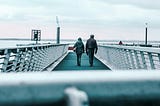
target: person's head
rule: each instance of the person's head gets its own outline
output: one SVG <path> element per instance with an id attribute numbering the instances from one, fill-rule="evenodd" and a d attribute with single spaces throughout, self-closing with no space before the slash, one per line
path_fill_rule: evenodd
<path id="1" fill-rule="evenodd" d="M 79 36 L 78 41 L 82 41 L 82 40 Z"/>
<path id="2" fill-rule="evenodd" d="M 91 36 L 90 34 L 90 38 L 94 38 L 94 37 L 93 33 Z"/>

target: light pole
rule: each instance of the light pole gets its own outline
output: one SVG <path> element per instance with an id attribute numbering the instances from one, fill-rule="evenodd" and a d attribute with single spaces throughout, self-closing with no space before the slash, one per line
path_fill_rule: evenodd
<path id="1" fill-rule="evenodd" d="M 60 42 L 60 27 L 59 23 L 58 16 L 56 16 L 57 29 L 57 42 L 55 43 L 59 44 Z"/>
<path id="2" fill-rule="evenodd" d="M 148 29 L 147 31 L 148 25 L 148 23 L 145 23 L 145 44 L 147 47 L 147 33 Z"/>

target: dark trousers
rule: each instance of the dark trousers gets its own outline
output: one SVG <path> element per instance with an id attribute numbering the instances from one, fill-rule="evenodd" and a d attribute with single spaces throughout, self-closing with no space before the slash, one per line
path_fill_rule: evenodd
<path id="1" fill-rule="evenodd" d="M 90 66 L 93 66 L 94 52 L 94 49 L 88 49 L 88 53 Z"/>
<path id="2" fill-rule="evenodd" d="M 81 64 L 81 58 L 82 54 L 80 53 L 81 54 L 77 54 L 77 65 L 80 66 Z"/>

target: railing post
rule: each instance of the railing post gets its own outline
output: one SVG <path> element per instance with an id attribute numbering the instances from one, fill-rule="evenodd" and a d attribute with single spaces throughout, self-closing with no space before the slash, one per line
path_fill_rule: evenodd
<path id="1" fill-rule="evenodd" d="M 25 66 L 24 64 L 24 70 L 25 72 L 28 71 L 29 65 L 29 60 L 30 56 L 28 48 L 25 48 L 25 53 L 24 62 Z"/>
<path id="2" fill-rule="evenodd" d="M 44 62 L 44 66 L 47 66 L 48 65 L 47 61 L 48 63 L 47 59 L 48 61 L 47 51 L 48 51 L 46 47 L 45 47 L 43 51 L 44 56 L 45 60 Z"/>
<path id="3" fill-rule="evenodd" d="M 114 67 L 115 65 L 114 58 L 112 57 L 114 57 L 113 53 L 113 49 L 110 48 L 109 52 L 108 56 L 109 54 L 110 60 L 110 65 L 111 63 Z M 103 51 L 102 50 L 102 52 L 103 52 Z M 103 59 L 103 56 L 102 57 Z"/>
<path id="4" fill-rule="evenodd" d="M 14 54 L 16 54 L 13 62 L 12 71 L 16 72 L 17 65 L 19 58 L 19 49 L 16 49 L 16 53 Z"/>
<path id="5" fill-rule="evenodd" d="M 126 60 L 125 56 L 126 58 L 124 49 L 119 49 L 119 53 L 120 59 L 119 64 L 120 64 L 122 69 L 128 69 L 127 64 L 126 66 L 126 62 L 125 58 Z"/>
<path id="6" fill-rule="evenodd" d="M 101 51 L 105 51 L 105 54 L 104 55 L 107 59 L 108 63 L 112 62 L 111 61 L 109 53 L 109 52 L 108 48 L 106 51 L 103 47 L 104 50 Z M 110 49 L 110 48 L 109 47 L 109 49 Z"/>
<path id="7" fill-rule="evenodd" d="M 26 54 L 25 67 L 25 71 L 29 71 L 30 67 L 30 61 L 31 63 L 30 59 L 31 61 L 32 51 L 29 49 L 31 48 L 26 48 Z"/>
<path id="8" fill-rule="evenodd" d="M 124 53 L 125 51 L 124 57 L 125 55 L 125 61 L 126 67 L 127 69 L 131 69 L 131 64 L 129 58 L 128 52 L 125 48 Z"/>
<path id="9" fill-rule="evenodd" d="M 119 51 L 117 49 L 113 50 L 113 53 L 112 53 L 114 58 L 113 63 L 115 63 L 116 67 L 118 67 L 120 69 L 122 68 L 120 66 L 119 60 L 116 59 L 117 56 L 120 59 L 119 54 L 118 53 Z M 115 53 L 114 53 L 115 52 Z"/>
<path id="10" fill-rule="evenodd" d="M 5 49 L 4 54 L 5 56 L 2 68 L 2 72 L 6 72 L 7 71 L 7 67 L 9 62 L 10 55 L 10 51 L 7 49 Z"/>
<path id="11" fill-rule="evenodd" d="M 18 62 L 20 62 L 18 71 L 20 71 L 18 72 L 24 71 L 25 62 L 26 54 L 26 50 L 20 50 L 20 61 Z"/>
<path id="12" fill-rule="evenodd" d="M 126 49 L 123 49 L 122 55 L 124 59 L 123 60 L 125 69 L 128 69 L 128 62 L 126 54 Z"/>
<path id="13" fill-rule="evenodd" d="M 38 68 L 38 64 L 37 66 L 38 62 L 38 58 L 36 57 L 38 57 L 37 52 L 37 48 L 36 46 L 33 50 L 33 56 L 32 60 L 33 64 L 33 70 L 35 71 L 39 71 L 37 70 Z"/>
<path id="14" fill-rule="evenodd" d="M 138 57 L 137 51 L 134 50 L 135 59 L 136 59 L 137 68 L 140 69 L 141 69 L 140 64 Z"/>
<path id="15" fill-rule="evenodd" d="M 136 69 L 135 63 L 134 60 L 133 55 L 131 50 L 129 50 L 129 54 L 131 62 L 132 68 L 135 69 Z"/>
<path id="16" fill-rule="evenodd" d="M 36 54 L 36 58 L 37 62 L 36 63 L 36 71 L 40 71 L 40 60 L 41 62 L 40 57 L 41 59 L 40 55 L 39 50 L 40 52 L 39 47 L 37 47 Z"/>
<path id="17" fill-rule="evenodd" d="M 38 50 L 38 56 L 39 60 L 38 58 L 39 62 L 39 71 L 42 71 L 45 66 L 44 65 L 46 61 L 45 60 L 44 52 L 43 47 L 40 47 Z"/>
<path id="18" fill-rule="evenodd" d="M 151 69 L 155 69 L 155 66 L 153 61 L 152 54 L 148 52 L 149 61 L 151 66 Z"/>
<path id="19" fill-rule="evenodd" d="M 41 71 L 43 68 L 44 59 L 43 56 L 43 48 L 41 47 L 39 47 L 38 51 L 39 63 L 39 70 Z"/>
<path id="20" fill-rule="evenodd" d="M 32 47 L 31 49 L 30 58 L 29 62 L 30 60 L 29 64 L 29 68 L 28 71 L 33 71 L 34 69 L 34 47 Z"/>
<path id="21" fill-rule="evenodd" d="M 140 51 L 141 56 L 144 69 L 147 69 L 146 61 L 144 56 L 144 52 Z"/>
<path id="22" fill-rule="evenodd" d="M 27 71 L 34 71 L 32 70 L 33 66 L 32 60 L 33 54 L 33 48 L 29 48 L 31 49 L 28 51 L 28 57 L 27 55 L 28 61 L 28 67 Z"/>
<path id="23" fill-rule="evenodd" d="M 120 49 L 116 49 L 116 51 L 113 56 L 114 56 L 115 59 L 115 57 L 120 58 L 118 60 L 114 60 L 116 64 L 116 66 L 120 69 L 122 69 L 122 62 L 120 62 L 121 58 L 121 54 L 120 51 L 121 53 Z"/>

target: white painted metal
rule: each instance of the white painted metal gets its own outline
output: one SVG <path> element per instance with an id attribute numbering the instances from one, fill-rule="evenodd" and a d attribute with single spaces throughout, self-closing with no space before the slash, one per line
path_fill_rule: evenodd
<path id="1" fill-rule="evenodd" d="M 88 95 L 87 96 L 86 92 L 83 91 L 78 89 L 75 87 L 69 87 L 64 90 L 65 97 L 67 104 L 67 106 L 89 106 Z"/>
<path id="2" fill-rule="evenodd" d="M 148 53 L 149 60 L 151 68 L 151 69 L 155 69 L 155 68 L 152 55 L 151 53 Z"/>
<path id="3" fill-rule="evenodd" d="M 68 51 L 68 44 L 61 44 L 57 45 L 47 44 L 48 45 L 44 44 L 46 45 L 29 46 L 14 48 L 0 49 L 0 54 L 1 52 L 0 59 L 0 64 L 2 64 L 0 68 L 1 72 L 19 72 L 36 71 L 41 71 L 54 62 Z"/>
<path id="4" fill-rule="evenodd" d="M 139 106 L 141 102 L 138 101 L 150 100 L 151 105 L 159 104 L 160 96 L 160 91 L 159 87 L 160 83 L 160 71 L 154 71 L 150 70 L 148 71 L 144 70 L 136 71 L 137 70 L 131 71 L 120 71 L 116 72 L 106 71 L 99 71 L 68 71 L 48 72 L 44 72 L 12 73 L 1 73 L 0 76 L 0 105 L 4 106 L 12 104 L 13 105 L 23 105 L 46 104 L 55 103 L 62 100 L 65 96 L 65 92 L 66 88 L 73 86 L 80 90 L 69 89 L 72 90 L 68 92 L 68 97 L 75 96 L 77 100 L 83 97 L 82 100 L 87 100 L 86 95 L 87 93 L 89 101 L 91 106 L 95 103 L 100 103 L 106 106 L 107 103 L 113 104 L 120 100 L 125 102 L 118 102 L 118 105 L 124 104 L 127 106 L 129 106 L 124 103 L 130 103 L 135 106 L 135 105 Z M 86 94 L 80 92 L 80 94 L 78 90 L 86 92 Z M 70 92 L 75 90 L 76 94 L 72 92 Z M 155 105 L 158 106 L 160 105 Z"/>
<path id="5" fill-rule="evenodd" d="M 137 52 L 139 51 L 134 50 L 134 53 L 136 61 L 137 69 L 141 69 L 140 65 L 139 56 L 138 58 L 138 53 Z"/>
<path id="6" fill-rule="evenodd" d="M 141 55 L 143 66 L 144 69 L 147 69 L 146 61 L 144 55 L 145 54 L 141 51 L 140 53 Z"/>
<path id="7" fill-rule="evenodd" d="M 10 51 L 7 49 L 5 49 L 4 52 L 4 57 L 5 55 L 2 68 L 3 73 L 4 72 L 5 72 L 6 69 L 7 71 L 7 67 L 9 63 Z"/>
<path id="8" fill-rule="evenodd" d="M 128 50 L 130 58 L 129 60 L 131 61 L 131 65 L 130 69 L 136 69 L 135 62 L 134 61 L 133 54 L 131 50 Z"/>
<path id="9" fill-rule="evenodd" d="M 107 46 L 102 45 L 104 46 L 99 46 L 97 55 L 96 56 L 101 60 L 108 66 L 113 70 L 116 69 L 120 70 L 137 69 L 160 69 L 160 48 L 142 47 L 135 46 L 131 46 L 113 45 L 105 45 Z"/>

